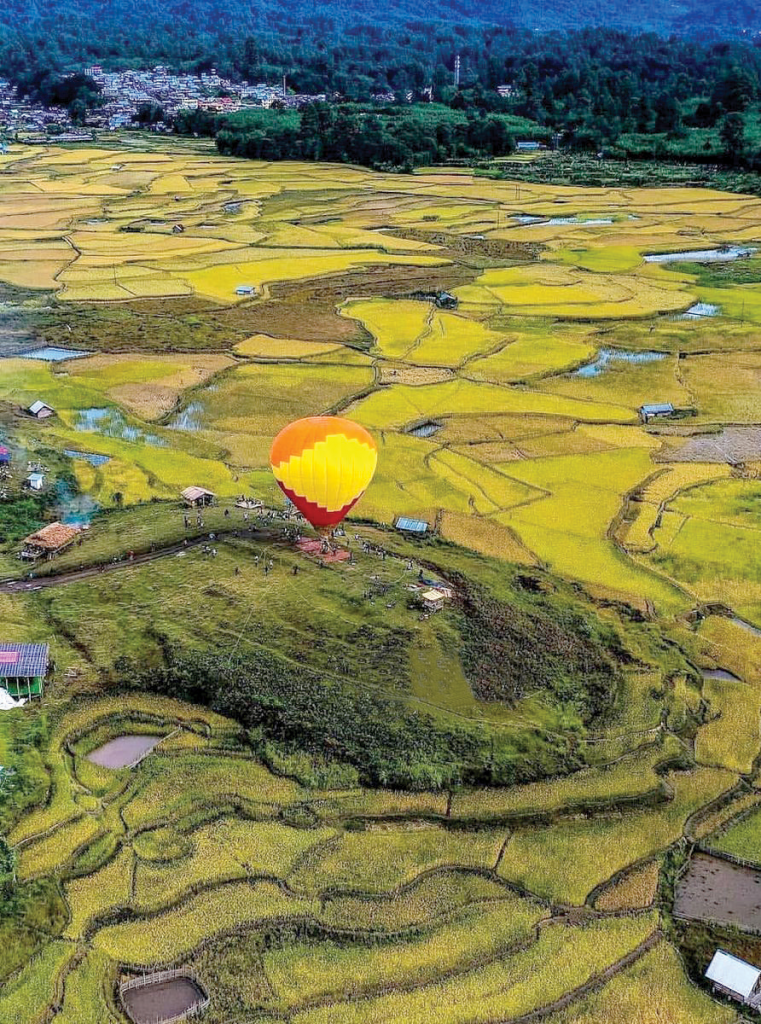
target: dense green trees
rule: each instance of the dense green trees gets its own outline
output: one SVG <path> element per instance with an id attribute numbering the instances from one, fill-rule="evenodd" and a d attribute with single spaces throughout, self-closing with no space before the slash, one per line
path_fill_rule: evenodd
<path id="1" fill-rule="evenodd" d="M 449 727 L 409 709 L 403 702 L 351 687 L 262 649 L 243 659 L 232 659 L 226 654 L 169 651 L 165 667 L 148 667 L 120 657 L 115 665 L 115 674 L 122 685 L 198 702 L 237 720 L 258 737 L 278 743 L 282 750 L 310 751 L 316 756 L 354 765 L 363 783 L 413 789 L 440 789 L 465 783 L 510 784 L 577 769 L 582 762 L 571 738 L 551 737 L 527 730 L 524 734 L 489 732 L 477 726 Z"/>
<path id="2" fill-rule="evenodd" d="M 74 124 L 84 124 L 87 111 L 102 102 L 100 86 L 89 76 L 81 72 L 68 75 L 64 75 L 33 63 L 25 70 L 16 75 L 17 85 L 33 100 L 48 105 L 67 107 Z"/>
<path id="3" fill-rule="evenodd" d="M 556 0 L 549 5 L 529 0 L 511 8 L 509 18 L 496 0 L 470 7 L 442 8 L 421 0 L 400 0 L 379 18 L 368 0 L 324 4 L 320 10 L 259 0 L 256 8 L 244 8 L 233 0 L 201 0 L 192 6 L 158 7 L 154 0 L 54 0 L 44 8 L 14 0 L 0 8 L 0 76 L 8 76 L 33 97 L 66 105 L 78 121 L 99 98 L 94 83 L 80 72 L 96 60 L 108 67 L 147 66 L 161 61 L 176 69 L 201 72 L 215 66 L 224 76 L 276 83 L 285 75 L 290 89 L 301 93 L 330 95 L 330 111 L 306 110 L 300 118 L 234 119 L 225 124 L 206 112 L 182 112 L 176 126 L 181 133 L 212 134 L 221 128 L 220 149 L 275 160 L 279 155 L 355 161 L 375 167 L 410 167 L 422 161 L 500 155 L 510 151 L 510 136 L 526 136 L 529 124 L 545 139 L 557 133 L 566 147 L 597 152 L 633 136 L 661 136 L 657 153 L 671 153 L 670 140 L 684 138 L 694 129 L 715 129 L 727 115 L 752 116 L 761 94 L 761 48 L 739 38 L 718 39 L 710 27 L 718 23 L 726 31 L 761 24 L 761 8 L 739 2 L 729 11 L 712 0 L 683 0 L 677 6 L 665 0 L 635 6 L 620 0 Z M 439 115 L 424 122 L 411 116 L 393 116 L 409 98 L 422 103 L 430 98 L 449 109 L 474 114 L 465 124 Z M 682 28 L 690 35 L 633 34 L 610 25 L 640 25 L 649 29 Z M 461 91 L 453 89 L 454 56 L 461 56 Z M 699 142 L 712 158 L 717 156 L 718 129 L 712 139 Z M 737 159 L 737 134 L 724 141 L 729 160 Z M 398 103 L 369 106 L 379 93 L 396 96 Z M 605 22 L 608 28 L 574 28 L 590 22 Z M 742 159 L 753 154 L 752 131 Z M 79 69 L 80 75 L 65 79 L 64 72 Z"/>
<path id="4" fill-rule="evenodd" d="M 742 155 L 745 143 L 745 122 L 741 114 L 736 111 L 727 115 L 722 124 L 720 131 L 720 137 L 727 153 L 734 162 Z"/>
<path id="5" fill-rule="evenodd" d="M 392 107 L 387 109 L 342 105 L 312 104 L 300 111 L 253 111 L 231 116 L 220 123 L 217 142 L 220 153 L 262 159 L 306 159 L 356 163 L 380 169 L 410 169 L 414 166 L 473 156 L 503 156 L 513 151 L 515 145 L 512 132 L 517 127 L 527 127 L 521 120 L 480 110 L 455 115 L 449 108 L 437 105 Z"/>
<path id="6" fill-rule="evenodd" d="M 289 61 L 289 82 L 296 88 L 315 87 L 316 75 L 321 90 L 340 89 L 345 97 L 365 100 L 342 111 L 311 109 L 300 115 L 244 114 L 220 124 L 208 115 L 183 115 L 177 130 L 211 134 L 221 127 L 220 148 L 225 152 L 264 157 L 301 156 L 312 159 L 346 159 L 376 167 L 406 167 L 425 162 L 499 155 L 510 151 L 510 137 L 550 139 L 556 133 L 563 147 L 598 152 L 632 136 L 660 138 L 657 155 L 669 155 L 669 140 L 686 139 L 692 129 L 716 128 L 728 113 L 749 117 L 761 95 L 761 49 L 738 43 L 701 44 L 691 40 L 628 35 L 610 28 L 544 35 L 516 30 L 465 27 L 458 39 L 448 30 L 428 33 L 425 38 L 384 29 L 373 52 L 366 43 L 370 29 L 356 29 L 327 53 L 306 44 L 299 50 L 272 49 L 250 37 L 241 44 L 243 63 L 234 68 L 255 77 L 280 70 Z M 405 90 L 420 102 L 426 83 L 437 102 L 426 117 L 399 103 L 372 108 L 366 102 L 372 91 Z M 455 92 L 450 71 L 455 51 L 461 54 L 463 70 L 462 90 Z M 725 155 L 734 162 L 740 151 L 736 134 L 724 143 Z M 701 138 L 699 148 L 715 159 L 719 142 L 718 129 L 711 146 Z M 441 113 L 444 107 L 461 115 L 460 122 Z M 511 86 L 508 96 L 496 92 L 499 85 Z"/>

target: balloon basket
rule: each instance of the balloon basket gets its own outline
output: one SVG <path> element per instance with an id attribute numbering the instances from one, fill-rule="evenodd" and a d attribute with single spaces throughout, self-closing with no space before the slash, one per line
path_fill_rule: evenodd
<path id="1" fill-rule="evenodd" d="M 296 544 L 296 548 L 305 555 L 328 564 L 347 562 L 351 559 L 351 552 L 344 548 L 336 547 L 335 543 L 328 543 L 322 539 L 316 538 L 302 538 Z"/>

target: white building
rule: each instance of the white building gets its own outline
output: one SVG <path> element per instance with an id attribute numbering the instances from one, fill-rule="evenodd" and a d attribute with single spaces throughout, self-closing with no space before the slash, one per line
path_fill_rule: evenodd
<path id="1" fill-rule="evenodd" d="M 712 983 L 715 989 L 741 1003 L 757 1006 L 761 993 L 761 969 L 754 966 L 722 950 L 717 950 L 704 976 Z"/>
<path id="2" fill-rule="evenodd" d="M 47 418 L 54 415 L 54 410 L 47 404 L 39 400 L 38 400 L 28 407 L 29 414 L 39 419 Z"/>
<path id="3" fill-rule="evenodd" d="M 446 595 L 440 590 L 436 588 L 432 588 L 421 594 L 421 600 L 424 608 L 427 612 L 432 613 L 436 612 L 443 608 L 447 599 Z"/>

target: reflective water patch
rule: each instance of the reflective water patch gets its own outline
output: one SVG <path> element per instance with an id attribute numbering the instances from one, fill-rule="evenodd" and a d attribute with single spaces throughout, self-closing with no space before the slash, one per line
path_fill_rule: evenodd
<path id="1" fill-rule="evenodd" d="M 140 428 L 129 423 L 121 411 L 115 408 L 107 407 L 78 410 L 74 425 L 74 430 L 93 432 L 106 436 L 129 442 L 137 442 L 159 447 L 166 447 L 166 442 L 156 435 L 148 433 Z"/>
<path id="2" fill-rule="evenodd" d="M 611 362 L 626 362 L 632 364 L 643 364 L 661 360 L 667 357 L 665 353 L 650 351 L 639 352 L 615 349 L 601 349 L 594 361 L 583 366 L 576 371 L 577 376 L 588 378 L 600 375 L 608 368 Z"/>
<path id="3" fill-rule="evenodd" d="M 59 362 L 69 360 L 83 358 L 94 354 L 90 351 L 67 349 L 53 346 L 49 346 L 37 350 L 21 353 L 18 358 L 32 359 L 42 361 Z"/>

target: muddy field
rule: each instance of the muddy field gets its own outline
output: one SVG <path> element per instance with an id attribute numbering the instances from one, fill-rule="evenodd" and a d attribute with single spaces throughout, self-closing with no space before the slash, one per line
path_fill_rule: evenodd
<path id="1" fill-rule="evenodd" d="M 691 861 L 688 871 L 677 886 L 674 910 L 678 917 L 735 926 L 741 929 L 752 930 L 761 930 L 761 872 L 735 865 L 722 859 L 698 853 Z"/>
<path id="2" fill-rule="evenodd" d="M 191 978 L 178 977 L 158 984 L 151 984 L 129 990 L 122 996 L 126 1011 L 135 1024 L 160 1024 L 161 1021 L 173 1019 L 185 1013 L 195 1004 L 204 998 L 204 993 Z"/>
<path id="3" fill-rule="evenodd" d="M 156 746 L 163 737 L 152 735 L 125 735 L 112 740 L 93 751 L 88 756 L 88 760 L 102 767 L 118 769 L 132 765 Z"/>
<path id="4" fill-rule="evenodd" d="M 735 464 L 756 461 L 761 458 L 761 427 L 727 427 L 719 433 L 691 437 L 681 448 L 668 453 L 667 461 L 672 462 L 715 463 L 724 463 Z"/>

